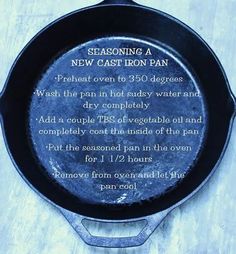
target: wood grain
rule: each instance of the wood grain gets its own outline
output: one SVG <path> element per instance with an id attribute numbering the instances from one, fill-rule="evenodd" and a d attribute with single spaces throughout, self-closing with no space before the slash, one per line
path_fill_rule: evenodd
<path id="1" fill-rule="evenodd" d="M 206 185 L 190 200 L 175 210 L 169 215 L 145 244 L 139 248 L 112 250 L 86 246 L 58 211 L 33 192 L 21 178 L 16 171 L 5 148 L 2 135 L 0 137 L 0 254 L 7 254 L 113 254 L 236 254 L 236 190 L 235 186 L 236 178 L 236 128 L 234 124 L 233 131 L 226 153 L 217 171 Z M 217 54 L 227 74 L 232 90 L 236 95 L 236 49 L 235 45 L 236 39 L 236 0 L 230 0 L 159 0 L 140 0 L 136 2 L 165 11 L 186 23 L 202 36 Z M 56 18 L 71 11 L 88 5 L 97 3 L 97 1 L 57 0 L 38 1 L 34 0 L 0 0 L 0 82 L 0 87 L 2 87 L 12 64 L 16 56 L 27 42 L 41 29 Z M 114 227 L 105 229 L 106 234 L 120 233 L 123 229 Z M 100 232 L 101 228 L 97 224 L 93 229 Z M 129 233 L 135 228 L 131 228 Z"/>

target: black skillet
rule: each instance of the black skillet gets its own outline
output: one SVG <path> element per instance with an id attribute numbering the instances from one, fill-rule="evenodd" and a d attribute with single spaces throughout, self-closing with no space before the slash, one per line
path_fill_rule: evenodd
<path id="1" fill-rule="evenodd" d="M 137 4 L 130 0 L 105 1 L 97 5 L 73 12 L 55 21 L 40 32 L 30 41 L 17 58 L 10 72 L 0 99 L 1 119 L 8 151 L 19 173 L 30 186 L 40 195 L 61 210 L 64 215 L 86 243 L 96 246 L 111 247 L 129 247 L 143 244 L 161 221 L 175 207 L 181 204 L 203 186 L 212 174 L 222 157 L 228 141 L 235 110 L 235 102 L 224 72 L 216 56 L 205 42 L 197 34 L 184 24 L 167 14 Z M 146 225 L 137 236 L 115 238 L 92 236 L 83 223 L 85 219 L 112 223 L 146 221 Z M 164 96 L 147 98 L 141 93 L 139 97 L 91 97 L 100 93 L 135 92 L 163 93 L 175 92 L 181 96 Z M 142 54 L 110 56 L 101 55 L 101 48 L 111 48 L 142 49 Z M 82 146 L 110 147 L 114 146 L 114 151 L 107 152 L 95 151 L 64 151 L 66 144 Z M 78 67 L 79 59 L 93 59 L 97 61 L 109 61 L 107 66 Z M 131 135 L 116 133 L 111 134 L 101 133 L 107 128 L 120 128 L 126 131 L 131 128 L 135 133 Z M 59 118 L 67 119 L 71 118 L 84 119 L 84 124 L 59 123 Z M 134 124 L 132 119 L 159 118 L 158 122 Z M 72 77 L 73 75 L 92 79 L 79 82 L 61 78 Z M 109 120 L 87 124 L 88 117 L 97 119 L 99 115 Z M 77 93 L 77 97 L 58 97 L 66 90 Z M 120 58 L 123 64 L 126 60 L 136 67 L 124 66 L 117 66 Z M 123 83 L 117 81 L 118 77 L 130 77 Z M 48 91 L 50 96 L 40 96 L 40 91 Z M 144 145 L 152 150 L 136 151 Z M 103 80 L 105 76 L 111 78 L 110 83 Z M 86 134 L 92 130 L 98 130 L 96 134 Z M 50 117 L 42 123 L 42 116 Z M 115 104 L 122 108 L 110 109 Z M 110 117 L 115 117 L 115 122 L 109 122 Z M 167 146 L 169 151 L 164 151 L 162 146 Z M 112 58 L 114 66 L 108 66 Z M 107 156 L 104 163 L 101 155 Z M 93 80 L 100 77 L 98 84 Z M 92 48 L 98 48 L 96 55 Z M 147 61 L 148 65 L 143 64 L 142 60 Z M 125 146 L 129 151 L 123 152 Z M 65 174 L 75 177 L 67 178 Z M 172 120 L 163 119 L 163 116 Z M 68 135 L 67 131 L 73 132 Z M 196 119 L 191 121 L 185 119 Z M 113 177 L 118 174 L 118 178 Z"/>

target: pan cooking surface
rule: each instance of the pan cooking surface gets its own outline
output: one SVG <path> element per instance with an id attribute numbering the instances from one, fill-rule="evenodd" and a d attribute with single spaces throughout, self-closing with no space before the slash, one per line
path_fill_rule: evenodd
<path id="1" fill-rule="evenodd" d="M 104 204 L 130 204 L 160 196 L 176 187 L 194 166 L 203 146 L 206 129 L 206 111 L 204 101 L 197 78 L 189 66 L 174 51 L 156 42 L 154 44 L 144 40 L 118 36 L 96 39 L 80 45 L 62 54 L 51 63 L 41 75 L 35 86 L 30 105 L 29 118 L 30 139 L 32 144 L 33 151 L 40 165 L 41 170 L 52 180 L 52 184 L 58 184 L 81 200 L 91 203 Z"/>

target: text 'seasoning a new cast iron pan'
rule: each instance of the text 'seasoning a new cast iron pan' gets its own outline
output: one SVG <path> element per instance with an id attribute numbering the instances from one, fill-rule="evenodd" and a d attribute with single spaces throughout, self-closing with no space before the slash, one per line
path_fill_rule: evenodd
<path id="1" fill-rule="evenodd" d="M 128 247 L 142 245 L 161 221 L 172 209 L 192 196 L 210 177 L 222 157 L 228 140 L 235 109 L 235 102 L 224 72 L 217 58 L 207 44 L 192 30 L 184 24 L 172 17 L 159 11 L 139 5 L 130 0 L 105 0 L 100 4 L 70 13 L 49 25 L 35 36 L 22 51 L 13 65 L 0 98 L 1 118 L 8 150 L 20 174 L 29 185 L 43 197 L 59 208 L 84 241 L 90 245 L 108 247 Z M 83 223 L 85 219 L 112 223 L 146 221 L 145 226 L 136 237 L 101 237 L 91 235 Z"/>

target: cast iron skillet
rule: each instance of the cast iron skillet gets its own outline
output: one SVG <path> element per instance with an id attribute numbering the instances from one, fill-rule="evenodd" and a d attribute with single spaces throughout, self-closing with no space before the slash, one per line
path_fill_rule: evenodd
<path id="1" fill-rule="evenodd" d="M 167 14 L 137 4 L 130 0 L 105 1 L 100 4 L 70 13 L 54 22 L 41 31 L 30 41 L 17 58 L 10 72 L 0 99 L 1 119 L 8 151 L 19 173 L 30 186 L 41 196 L 59 208 L 84 241 L 90 245 L 108 247 L 129 247 L 143 244 L 161 221 L 175 207 L 181 204 L 199 190 L 212 174 L 222 157 L 228 141 L 235 110 L 235 102 L 223 69 L 215 55 L 209 47 L 197 34 L 184 24 Z M 173 90 L 193 92 L 201 95 L 193 98 L 164 98 L 154 99 L 149 109 L 115 111 L 107 109 L 90 110 L 81 108 L 89 98 L 75 99 L 62 99 L 36 96 L 38 90 L 62 92 L 66 85 L 55 80 L 58 73 L 65 75 L 90 75 L 94 77 L 128 75 L 146 75 L 169 76 L 174 74 L 183 78 L 181 85 L 174 83 L 163 84 L 141 83 L 108 84 L 104 82 L 100 86 L 89 83 L 84 84 L 70 82 L 68 88 L 72 91 L 83 92 L 114 91 L 119 92 L 121 88 L 125 91 L 140 90 L 166 92 Z M 141 137 L 121 135 L 73 136 L 37 135 L 41 126 L 38 121 L 41 115 L 75 117 L 96 117 L 100 115 L 121 117 L 125 115 L 131 117 L 157 116 L 156 113 L 176 117 L 201 118 L 199 123 L 179 123 L 186 132 L 181 138 L 177 135 L 145 135 Z M 61 152 L 49 151 L 45 144 L 63 144 L 67 142 L 82 145 L 93 144 L 97 145 L 142 144 L 147 145 L 152 144 L 187 144 L 191 145 L 191 152 L 143 152 L 138 155 L 154 157 L 152 163 L 122 163 L 118 161 L 114 163 L 85 163 L 80 159 L 85 157 L 86 153 Z M 144 67 L 126 68 L 107 67 L 77 68 L 68 67 L 68 61 L 86 56 L 87 49 L 94 48 L 118 47 L 141 48 L 145 51 L 150 48 L 155 59 L 169 59 L 169 68 Z M 146 224 L 138 236 L 115 238 L 92 236 L 83 224 L 84 219 L 97 221 L 118 223 L 145 220 Z M 160 177 L 134 180 L 130 179 L 72 179 L 56 178 L 54 173 L 63 170 L 69 173 L 79 172 L 84 173 L 93 171 L 103 173 L 154 173 Z M 111 180 L 113 184 L 133 185 L 135 181 L 140 187 L 136 190 L 107 190 L 99 191 L 97 186 L 108 186 Z M 152 128 L 175 128 L 177 124 L 161 125 L 156 123 L 148 125 Z M 122 99 L 103 99 L 99 98 L 94 100 L 100 104 L 104 102 L 126 102 Z M 185 175 L 183 178 L 161 178 L 160 173 Z M 47 129 L 61 128 L 60 124 L 49 123 Z M 107 124 L 97 124 L 94 128 L 106 129 Z M 126 123 L 123 128 L 133 127 L 132 123 Z M 96 157 L 100 154 L 95 152 L 86 154 Z M 137 152 L 130 151 L 129 156 L 137 156 Z M 88 125 L 83 128 L 88 132 L 92 125 Z M 187 131 L 195 129 L 197 135 Z M 150 57 L 140 55 L 140 60 Z M 117 56 L 113 59 L 124 58 L 124 56 Z M 112 155 L 116 156 L 120 154 L 113 151 Z M 138 102 L 149 102 L 141 99 Z M 93 56 L 97 59 L 101 56 Z"/>

